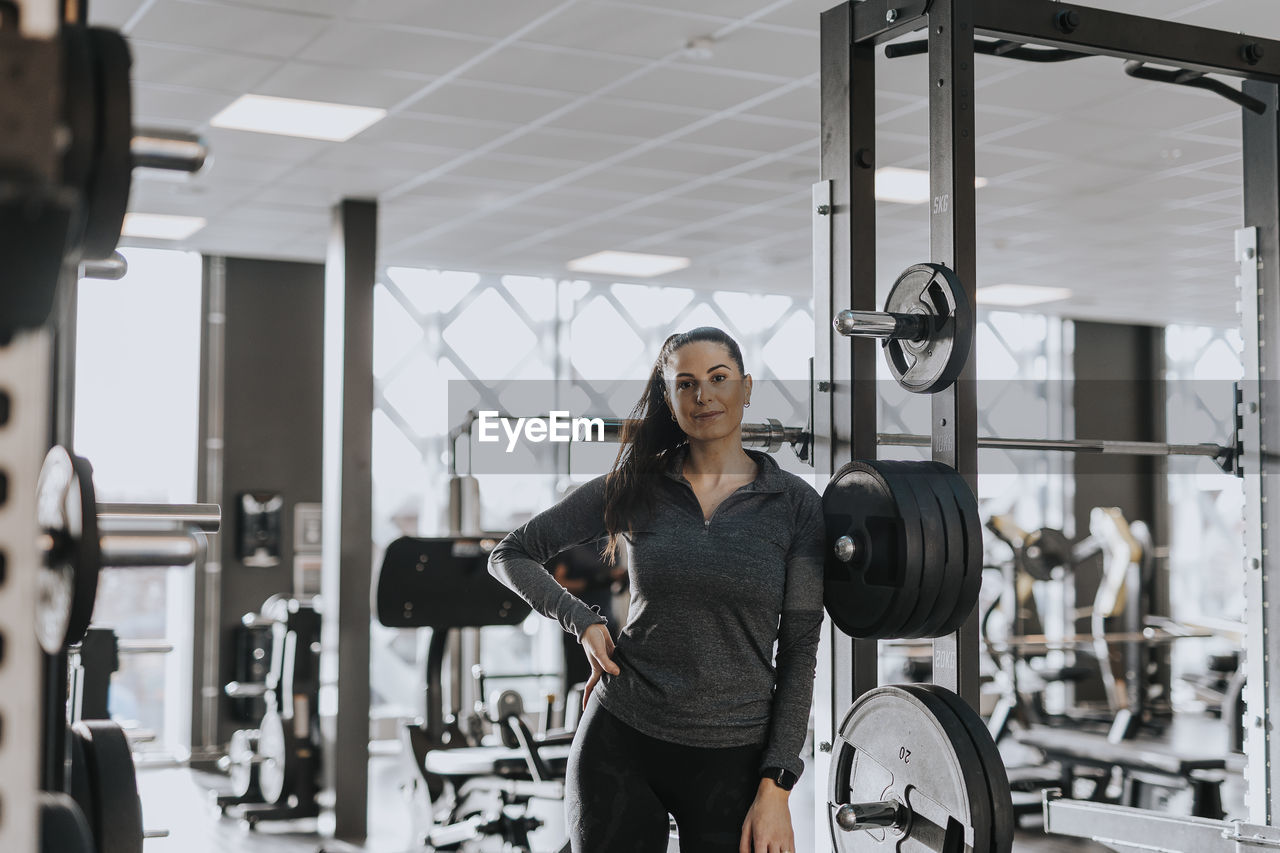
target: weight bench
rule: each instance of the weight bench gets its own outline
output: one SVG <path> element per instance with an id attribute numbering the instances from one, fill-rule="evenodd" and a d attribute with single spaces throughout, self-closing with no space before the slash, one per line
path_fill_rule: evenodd
<path id="1" fill-rule="evenodd" d="M 500 716 L 504 745 L 465 747 L 430 751 L 425 756 L 423 769 L 453 789 L 453 801 L 446 821 L 432 826 L 426 840 L 433 850 L 450 850 L 484 836 L 495 836 L 519 850 L 530 850 L 528 834 L 542 824 L 538 819 L 527 815 L 513 817 L 505 810 L 507 805 L 527 805 L 530 799 L 563 800 L 565 775 L 573 737 L 573 732 L 560 732 L 537 740 L 521 717 L 519 704 L 513 704 Z"/>
<path id="2" fill-rule="evenodd" d="M 1192 816 L 1219 819 L 1224 817 L 1220 789 L 1222 777 L 1215 772 L 1225 770 L 1226 762 L 1222 757 L 1188 757 L 1175 754 L 1154 744 L 1137 741 L 1110 742 L 1100 736 L 1057 728 L 1035 727 L 1015 734 L 1018 742 L 1037 749 L 1051 762 L 1061 768 L 1060 788 L 1069 797 L 1076 777 L 1080 768 L 1092 768 L 1110 772 L 1119 771 L 1123 782 L 1122 793 L 1118 799 L 1108 799 L 1106 777 L 1096 783 L 1090 800 L 1144 808 L 1163 805 L 1169 791 L 1192 790 Z"/>

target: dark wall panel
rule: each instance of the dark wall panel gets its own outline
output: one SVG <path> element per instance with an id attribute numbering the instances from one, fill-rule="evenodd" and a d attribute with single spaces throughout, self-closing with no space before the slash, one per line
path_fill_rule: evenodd
<path id="1" fill-rule="evenodd" d="M 322 365 L 324 265 L 227 257 L 224 261 L 224 342 L 220 376 L 206 349 L 201 403 L 206 415 L 211 383 L 221 381 L 223 405 L 221 458 L 214 467 L 222 482 L 223 531 L 214 544 L 221 565 L 218 610 L 218 686 L 233 679 L 234 632 L 244 613 L 256 610 L 269 595 L 293 592 L 293 510 L 297 503 L 321 502 Z M 283 496 L 280 560 L 274 567 L 248 566 L 236 558 L 237 504 L 242 492 L 273 491 Z M 224 744 L 236 728 L 251 727 L 231 718 L 232 702 L 224 696 L 218 700 L 217 740 Z M 207 443 L 210 429 L 207 417 L 201 417 L 201 492 L 206 495 L 211 475 Z M 201 636 L 206 602 L 197 583 L 197 637 Z M 200 702 L 195 703 L 193 738 L 199 744 Z M 212 259 L 206 259 L 206 278 Z"/>

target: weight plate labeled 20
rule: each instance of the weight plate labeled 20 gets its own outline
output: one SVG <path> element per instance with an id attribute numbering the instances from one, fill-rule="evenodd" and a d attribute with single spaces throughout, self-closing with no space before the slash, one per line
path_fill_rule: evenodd
<path id="1" fill-rule="evenodd" d="M 827 795 L 832 847 L 838 853 L 888 850 L 986 853 L 991 849 L 992 827 L 991 800 L 978 755 L 962 723 L 939 698 L 907 686 L 882 686 L 866 693 L 855 702 L 839 727 L 830 767 Z M 845 830 L 838 817 L 845 805 L 896 802 L 904 816 L 899 826 Z"/>

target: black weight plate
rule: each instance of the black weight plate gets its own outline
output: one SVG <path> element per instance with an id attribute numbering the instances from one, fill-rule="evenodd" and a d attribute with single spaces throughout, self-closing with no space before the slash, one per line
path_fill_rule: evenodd
<path id="1" fill-rule="evenodd" d="M 892 685 L 875 688 L 856 700 L 839 726 L 828 778 L 829 823 L 833 848 L 837 853 L 891 850 L 916 851 L 987 850 L 991 821 L 988 791 L 976 752 L 962 724 L 944 703 L 927 691 L 913 689 L 911 685 Z M 913 813 L 904 833 L 889 828 L 846 832 L 838 827 L 835 817 L 840 804 L 877 801 L 894 799 L 908 806 Z"/>
<path id="2" fill-rule="evenodd" d="M 885 312 L 922 315 L 932 318 L 930 336 L 922 342 L 891 338 L 884 342 L 885 355 L 891 372 L 902 388 L 914 393 L 935 393 L 951 385 L 958 377 L 971 352 L 974 332 L 974 319 L 969 300 L 957 275 L 945 266 L 927 263 L 912 265 L 897 279 L 886 301 Z"/>
<path id="3" fill-rule="evenodd" d="M 46 653 L 55 654 L 82 640 L 91 620 L 97 589 L 100 561 L 96 500 L 92 480 L 92 469 L 87 460 L 74 455 L 57 445 L 46 455 L 37 484 L 37 522 L 42 531 L 50 540 L 38 581 L 37 636 Z"/>
<path id="4" fill-rule="evenodd" d="M 899 517 L 893 494 L 881 473 L 868 463 L 855 461 L 844 465 L 829 482 L 823 494 L 823 507 L 826 530 L 824 605 L 834 624 L 852 638 L 878 637 L 898 593 L 891 571 L 901 554 Z M 834 554 L 835 541 L 846 534 L 857 542 L 862 553 L 854 563 L 841 562 Z"/>
<path id="5" fill-rule="evenodd" d="M 941 590 L 930 613 L 914 636 L 919 639 L 940 636 L 939 630 L 950 615 L 964 583 L 968 555 L 963 517 L 957 504 L 948 477 L 956 476 L 954 470 L 942 463 L 930 462 L 928 466 L 930 470 L 929 476 L 925 478 L 940 508 L 946 534 L 946 568 L 941 578 Z"/>
<path id="6" fill-rule="evenodd" d="M 982 718 L 962 699 L 955 693 L 938 685 L 926 684 L 920 686 L 935 694 L 947 704 L 964 725 L 977 751 L 991 796 L 992 816 L 992 840 L 991 853 L 1011 853 L 1016 822 L 1006 768 L 997 746 Z"/>
<path id="7" fill-rule="evenodd" d="M 961 587 L 952 612 L 939 628 L 939 636 L 953 633 L 965 622 L 976 606 L 981 586 L 983 558 L 982 526 L 976 497 L 965 480 L 952 469 L 940 463 L 935 463 L 948 471 L 946 478 L 952 490 L 963 521 L 966 551 L 965 570 Z"/>
<path id="8" fill-rule="evenodd" d="M 96 853 L 90 828 L 77 803 L 68 794 L 40 792 L 38 796 L 40 838 L 38 850 L 42 853 Z"/>
<path id="9" fill-rule="evenodd" d="M 947 566 L 947 532 L 943 524 L 942 511 L 928 481 L 935 474 L 931 465 L 916 461 L 880 462 L 891 467 L 914 493 L 914 501 L 919 514 L 922 533 L 923 555 L 920 577 L 916 583 L 915 604 L 906 621 L 896 632 L 896 636 L 904 638 L 917 636 L 931 614 L 940 594 Z"/>
<path id="10" fill-rule="evenodd" d="M 90 720 L 77 722 L 74 727 L 83 740 L 92 804 L 88 818 L 98 844 L 98 853 L 142 853 L 144 835 L 140 802 L 131 750 L 123 730 L 114 721 Z"/>
<path id="11" fill-rule="evenodd" d="M 1071 565 L 1073 554 L 1072 544 L 1062 531 L 1051 528 L 1040 528 L 1027 536 L 1017 554 L 1017 566 L 1037 580 L 1050 580 L 1054 567 Z"/>
<path id="12" fill-rule="evenodd" d="M 62 30 L 65 81 L 63 108 L 64 119 L 69 135 L 69 141 L 63 160 L 63 184 L 72 188 L 84 196 L 94 165 L 96 153 L 96 92 L 90 43 L 87 31 L 83 26 L 67 25 Z M 88 207 L 82 204 L 69 244 L 75 252 L 80 249 Z"/>
<path id="13" fill-rule="evenodd" d="M 878 460 L 870 463 L 879 470 L 892 492 L 901 522 L 899 562 L 893 570 L 898 590 L 886 616 L 880 638 L 898 638 L 917 603 L 924 566 L 925 548 L 921 514 L 914 491 L 909 484 L 909 476 L 898 469 L 896 463 Z"/>
<path id="14" fill-rule="evenodd" d="M 96 154 L 87 197 L 88 218 L 82 256 L 93 259 L 106 258 L 114 251 L 119 240 L 129 197 L 133 162 L 131 148 L 133 129 L 130 77 L 131 57 L 127 42 L 118 32 L 102 28 L 90 28 L 89 35 L 92 51 L 97 103 Z"/>

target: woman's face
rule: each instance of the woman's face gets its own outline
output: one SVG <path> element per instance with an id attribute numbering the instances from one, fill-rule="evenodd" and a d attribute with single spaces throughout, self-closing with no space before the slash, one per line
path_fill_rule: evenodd
<path id="1" fill-rule="evenodd" d="M 674 352 L 667 362 L 664 373 L 668 403 L 680 427 L 691 439 L 710 440 L 726 437 L 738 429 L 742 421 L 744 404 L 750 400 L 752 378 L 740 372 L 727 347 L 717 342 L 696 341 L 687 344 Z"/>

